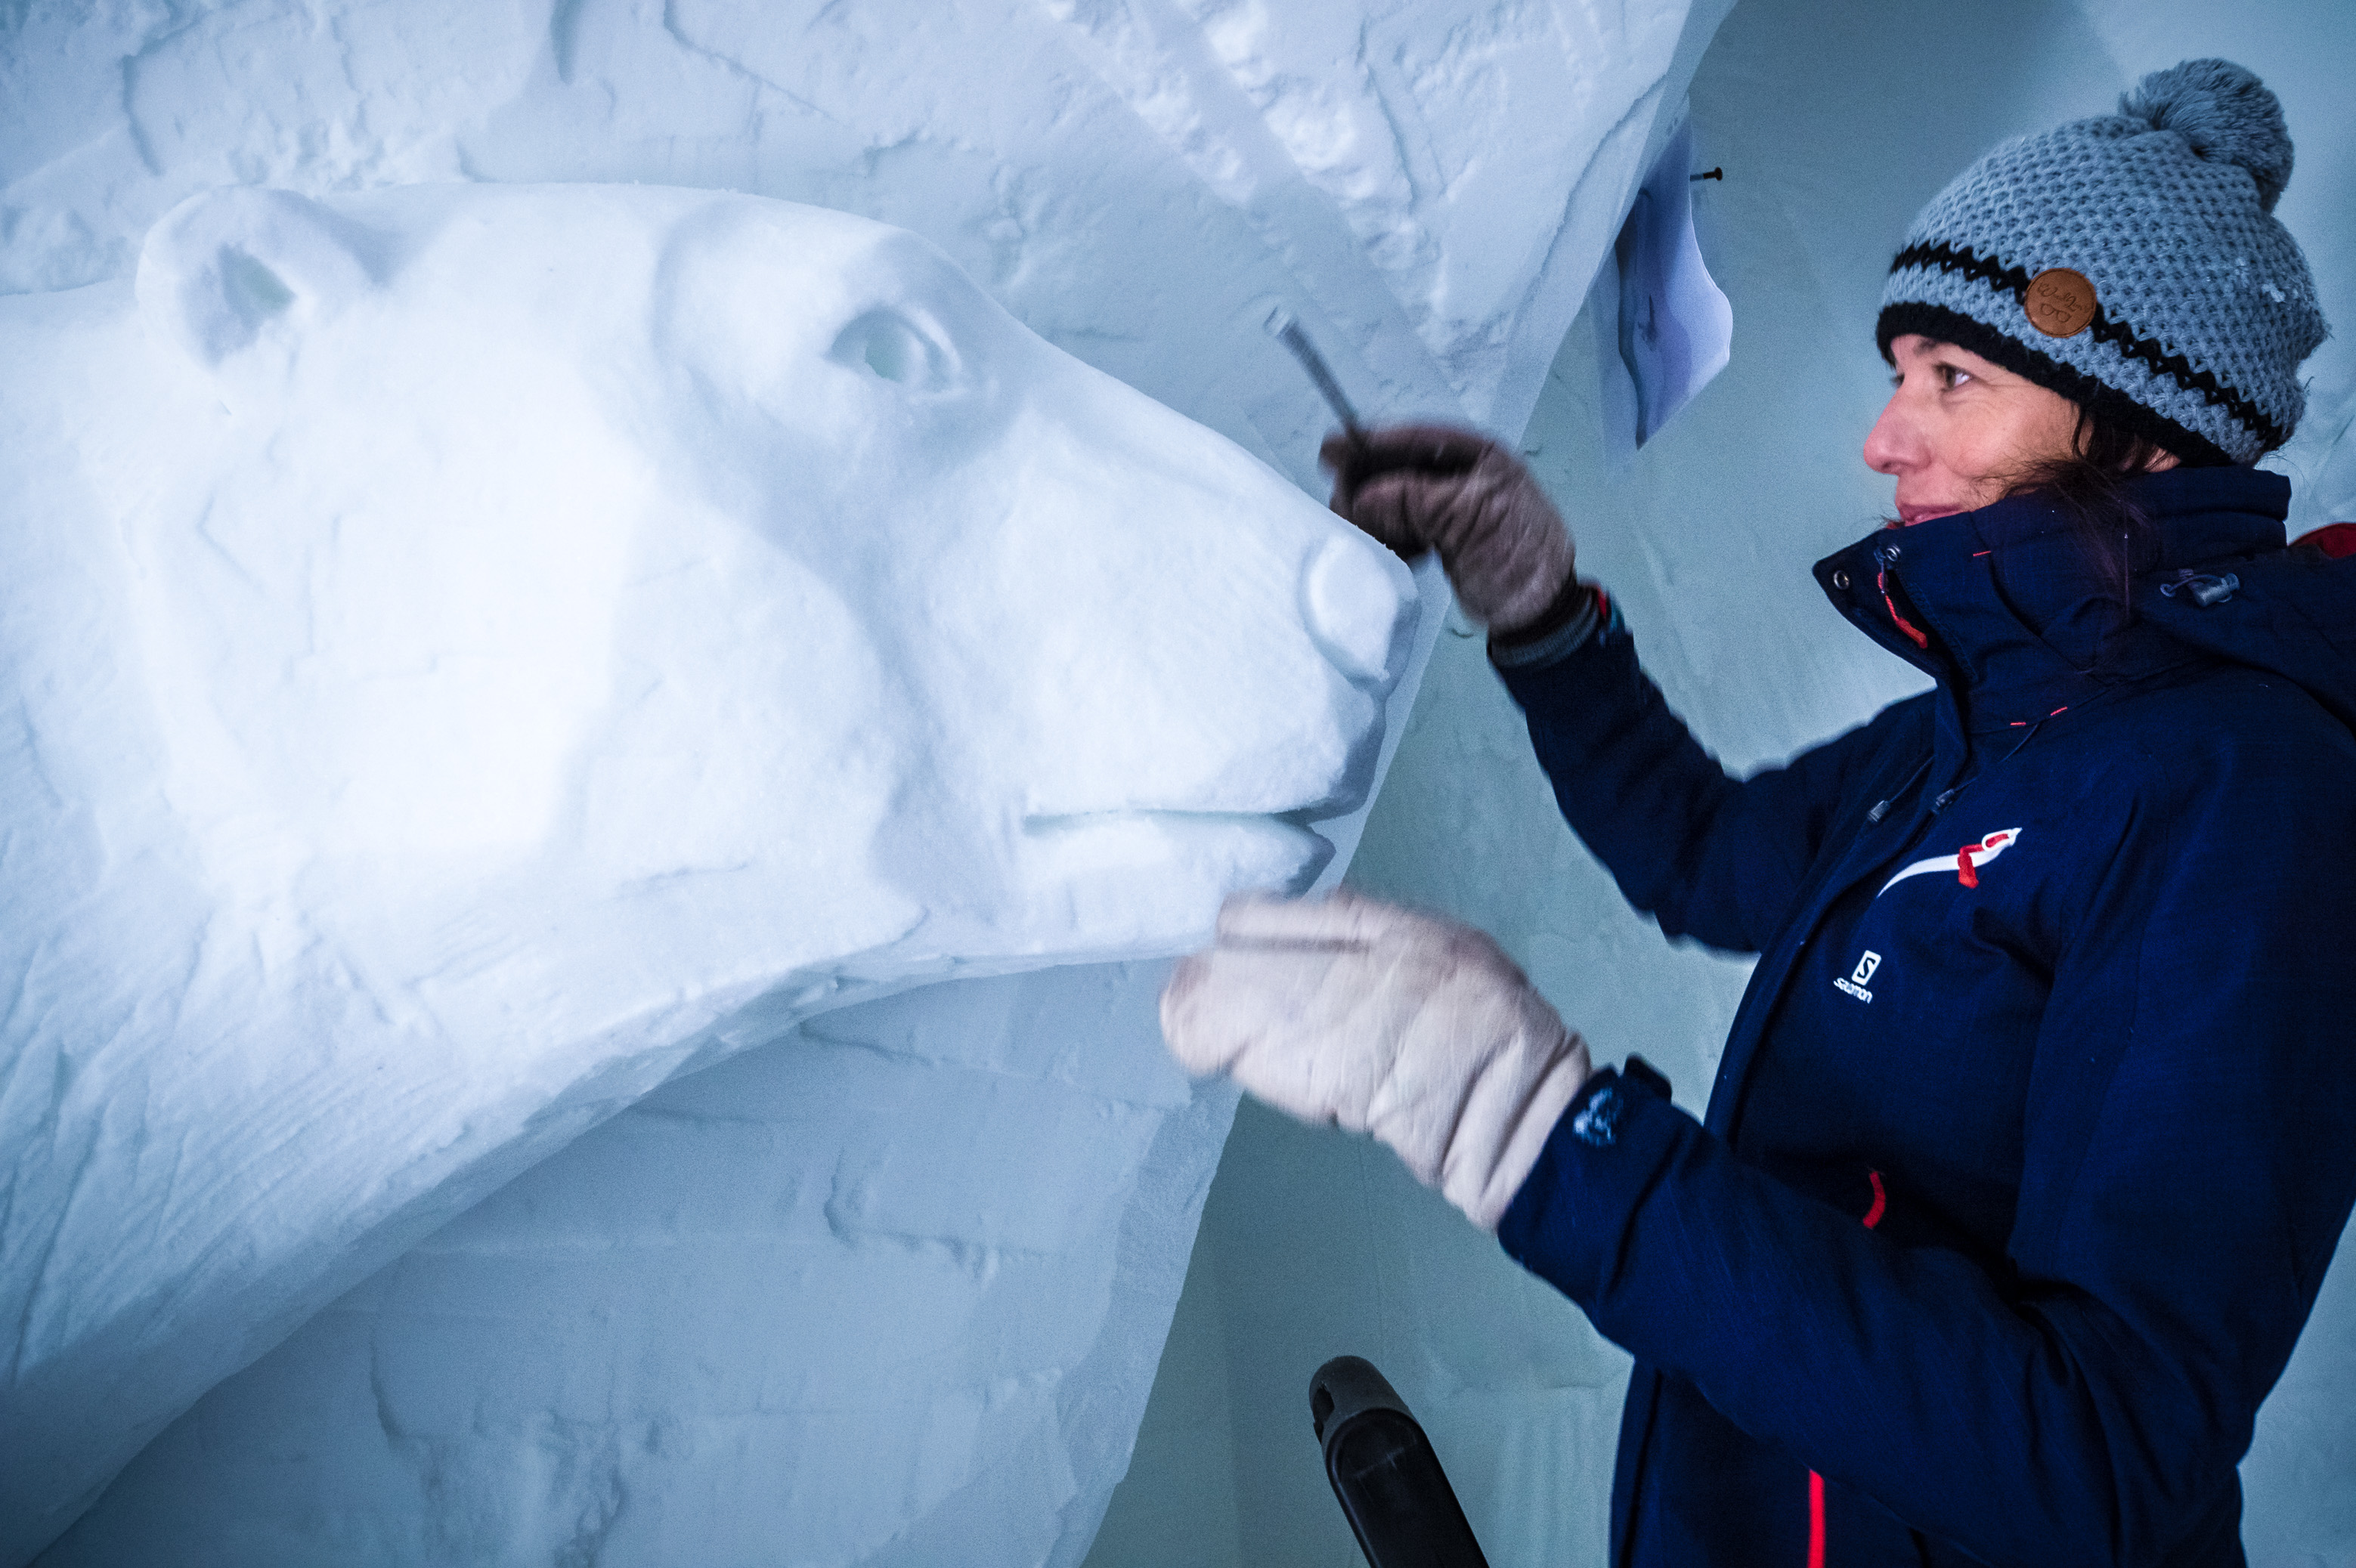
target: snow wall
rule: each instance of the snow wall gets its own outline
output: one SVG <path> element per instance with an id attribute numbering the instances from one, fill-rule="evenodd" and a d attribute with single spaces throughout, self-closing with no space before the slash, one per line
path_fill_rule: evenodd
<path id="1" fill-rule="evenodd" d="M 1741 0 L 1719 31 L 1691 85 L 1695 167 L 1726 174 L 1695 187 L 1702 246 L 1736 322 L 1730 367 L 1631 458 L 1609 287 L 1598 289 L 1557 359 L 1524 444 L 1578 534 L 1583 567 L 1613 589 L 1652 673 L 1703 740 L 1734 768 L 1758 767 L 1845 729 L 1916 687 L 1913 672 L 1869 646 L 1825 606 L 1806 567 L 1873 527 L 1891 492 L 1858 455 L 1888 388 L 1870 327 L 1888 260 L 1918 207 L 1994 141 L 2108 109 L 2138 75 L 2189 57 L 2215 54 L 2248 64 L 2282 96 L 2298 157 L 2279 214 L 2306 249 L 2337 334 L 2308 363 L 2310 410 L 2278 462 L 2296 486 L 2294 530 L 2356 514 L 2356 12 L 2324 0 L 2263 0 L 2226 7 L 2179 0 L 1978 0 L 1965 5 L 1857 0 Z M 1131 1471 L 1109 1514 L 1096 1560 L 1107 1564 L 1279 1562 L 1349 1568 L 1360 1561 L 1322 1474 L 1305 1409 L 1308 1377 L 1326 1356 L 1353 1351 L 1376 1360 L 1428 1426 L 1492 1563 L 1601 1564 L 1625 1358 L 1374 1147 L 1301 1128 L 1248 1104 L 1237 1118 Z M 1661 939 L 1566 831 L 1477 639 L 1443 635 L 1350 879 L 1369 891 L 1446 910 L 1495 933 L 1605 1061 L 1639 1051 L 1698 1113 L 1748 966 Z M 2341 1568 L 2356 1562 L 2356 1236 L 2349 1238 L 2284 1381 L 2265 1406 L 2244 1472 L 2246 1544 L 2257 1568 Z"/>
<path id="2" fill-rule="evenodd" d="M 1170 1069 L 1151 1018 L 1162 955 L 1205 930 L 1220 885 L 1284 874 L 1306 818 L 1347 862 L 1385 759 L 1440 619 L 1398 620 L 1406 581 L 1307 500 L 1327 412 L 1262 325 L 1279 304 L 1298 314 L 1364 411 L 1521 427 L 1725 4 L 835 3 L 160 3 L 0 12 L 0 415 L 6 426 L 9 823 L 4 1285 L 13 1339 L 0 1468 L 0 1560 L 91 1563 L 1077 1562 L 1126 1464 L 1233 1100 Z M 1189 730 L 1241 761 L 1174 800 L 1156 795 Z M 832 520 L 838 534 L 753 546 L 727 526 L 768 505 Z M 810 203 L 913 230 L 953 261 L 876 230 L 700 191 Z M 594 875 L 517 851 L 559 819 Z M 779 401 L 764 370 L 790 361 L 837 389 Z M 1231 723 L 1121 700 L 1224 699 Z M 1193 815 L 1225 849 L 1174 848 L 1171 817 Z M 530 539 L 464 527 L 476 515 L 556 525 Z M 548 710 L 506 730 L 517 671 Z M 635 730 L 599 729 L 607 691 L 627 692 Z M 397 687 L 404 728 L 355 722 Z M 584 732 L 604 755 L 566 784 Z M 948 418 L 978 388 L 991 417 Z"/>

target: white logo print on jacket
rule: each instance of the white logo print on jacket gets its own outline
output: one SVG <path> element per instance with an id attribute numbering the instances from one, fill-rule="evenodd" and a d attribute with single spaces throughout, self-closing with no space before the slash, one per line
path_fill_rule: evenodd
<path id="1" fill-rule="evenodd" d="M 2020 839 L 2022 830 L 2014 828 L 1991 832 L 1975 844 L 1967 844 L 1954 854 L 1914 861 L 1894 874 L 1877 894 L 1877 898 L 1899 882 L 1921 874 L 1944 871 L 1955 873 L 1964 887 L 1977 887 L 1979 870 Z"/>

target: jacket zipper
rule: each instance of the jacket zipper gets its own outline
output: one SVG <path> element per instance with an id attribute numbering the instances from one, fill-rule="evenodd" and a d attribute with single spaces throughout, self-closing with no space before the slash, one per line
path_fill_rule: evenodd
<path id="1" fill-rule="evenodd" d="M 1826 1495 L 1824 1477 L 1812 1469 L 1808 1476 L 1810 1528 L 1806 1563 L 1808 1568 L 1826 1568 Z M 1868 1172 L 1874 1200 L 1861 1221 L 1866 1229 L 1875 1229 L 1885 1214 L 1887 1208 L 1887 1193 L 1880 1170 L 1875 1169 Z"/>

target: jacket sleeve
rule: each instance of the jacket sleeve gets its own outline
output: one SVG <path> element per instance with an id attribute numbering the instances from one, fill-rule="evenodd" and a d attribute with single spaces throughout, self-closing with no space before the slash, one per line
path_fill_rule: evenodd
<path id="1" fill-rule="evenodd" d="M 1612 872 L 1623 896 L 1672 935 L 1689 935 L 1722 950 L 1757 953 L 1779 928 L 1844 803 L 1854 805 L 1864 778 L 1901 729 L 1920 724 L 1924 698 L 1895 705 L 1863 727 L 1744 781 L 1732 777 L 1698 744 L 1638 665 L 1632 640 L 1615 624 L 1570 654 L 1543 665 L 1500 670 L 1509 692 L 1525 710 L 1535 750 L 1569 826 Z"/>
<path id="2" fill-rule="evenodd" d="M 2356 972 L 2334 948 L 2356 924 L 2356 800 L 2308 759 L 2237 767 L 2202 791 L 2125 809 L 2131 821 L 2059 953 L 2030 1078 L 2019 1206 L 2001 1266 L 1937 1247 L 1904 1248 L 1754 1169 L 1672 1104 L 1627 1081 L 1602 1083 L 1558 1125 L 1498 1230 L 1506 1251 L 1583 1307 L 1601 1332 L 1655 1367 L 1681 1377 L 1743 1429 L 1995 1564 L 2164 1563 L 2203 1534 L 2233 1530 L 2234 1474 L 2261 1401 L 2286 1364 L 2356 1198 Z"/>

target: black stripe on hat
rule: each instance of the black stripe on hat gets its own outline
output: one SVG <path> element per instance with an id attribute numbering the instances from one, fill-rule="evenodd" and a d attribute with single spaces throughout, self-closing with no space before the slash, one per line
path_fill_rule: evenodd
<path id="1" fill-rule="evenodd" d="M 2107 315 L 2098 299 L 2089 328 L 2097 341 L 2110 342 L 2126 356 L 2173 379 L 2182 389 L 2197 392 L 2255 435 L 2265 451 L 2280 446 L 2289 435 L 2240 392 L 2218 380 L 2211 371 L 2195 368 L 2182 353 L 2173 353 Z M 1912 267 L 1934 268 L 1943 272 L 1960 271 L 1967 280 L 1990 283 L 2023 303 L 2031 280 L 2025 268 L 1982 257 L 1967 248 L 1942 242 L 1912 245 L 1900 251 L 1890 268 L 1892 273 Z M 2018 351 L 2055 375 L 2104 389 L 2161 424 L 2222 455 L 2213 443 L 2109 388 L 2020 343 Z M 1933 335 L 1969 349 L 2101 411 L 2107 420 L 2136 429 L 2136 421 L 2105 411 L 2093 396 L 2080 396 L 2043 373 L 1943 332 Z M 1890 328 L 1888 309 L 1877 329 L 1878 345 L 1886 358 L 1890 339 L 1902 332 L 1925 330 L 1918 326 Z M 2195 459 L 2173 441 L 2162 443 L 2188 463 Z M 2018 341 L 1975 323 L 2009 345 Z M 1912 308 L 1894 304 L 1890 310 Z"/>
<path id="2" fill-rule="evenodd" d="M 2237 462 L 2209 439 L 2177 423 L 2109 385 L 2033 349 L 1991 326 L 1943 306 L 1910 302 L 1885 306 L 1879 320 L 1876 337 L 1885 359 L 1893 338 L 1912 332 L 1962 347 L 2050 389 L 2089 410 L 2104 421 L 2155 443 L 2189 466 L 2227 466 Z"/>

